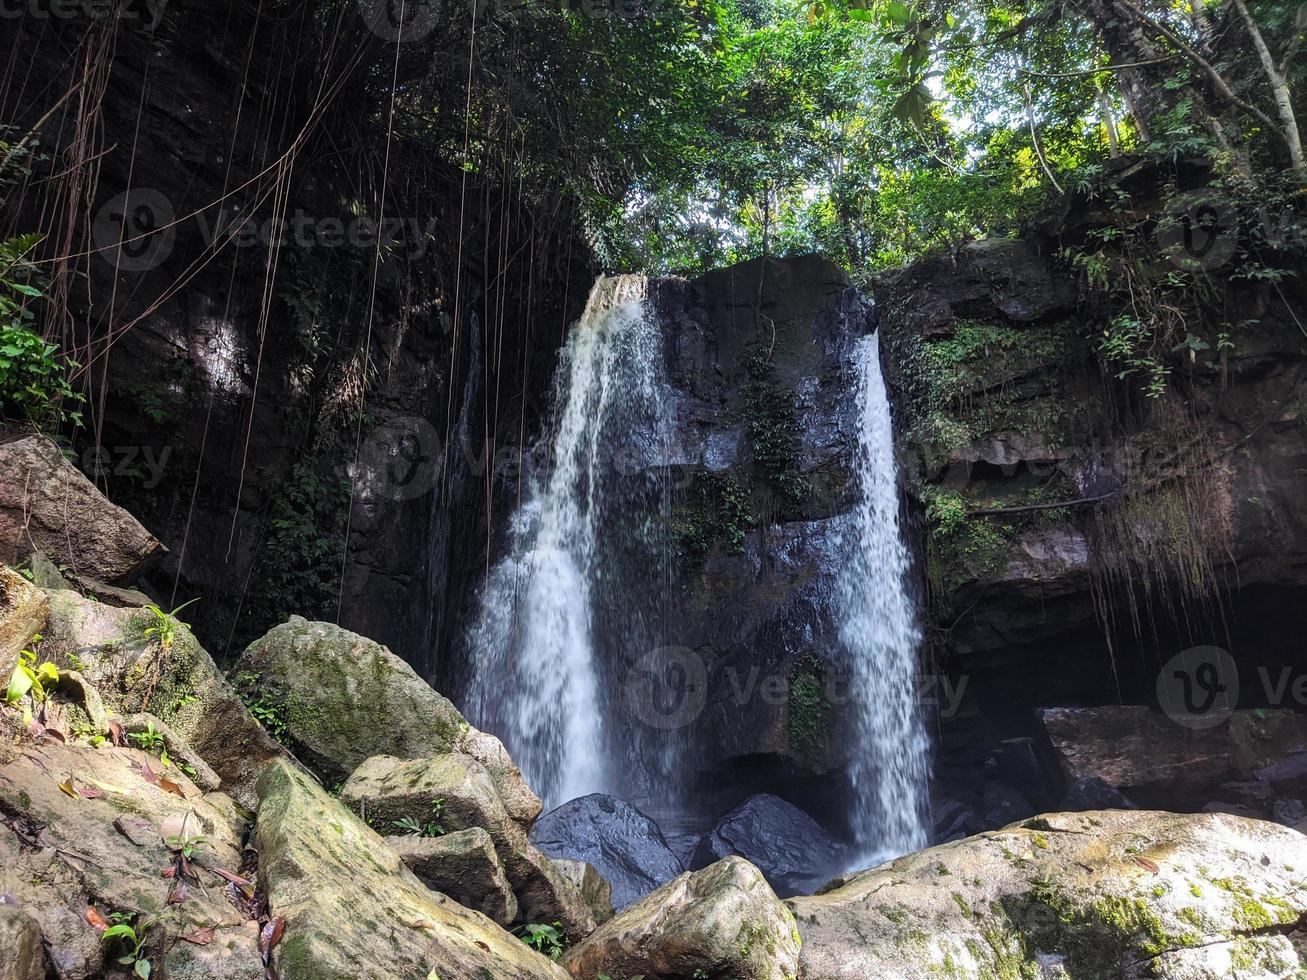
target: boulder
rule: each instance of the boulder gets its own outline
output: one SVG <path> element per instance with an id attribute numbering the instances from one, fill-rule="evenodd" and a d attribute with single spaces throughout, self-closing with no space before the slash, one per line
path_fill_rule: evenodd
<path id="1" fill-rule="evenodd" d="M 383 755 L 415 760 L 454 751 L 476 758 L 491 776 L 507 812 L 526 827 L 539 815 L 542 806 L 497 738 L 472 728 L 453 705 L 424 681 L 405 662 L 380 644 L 334 625 L 293 617 L 247 647 L 233 672 L 242 688 L 253 687 L 284 724 L 284 739 L 295 755 L 331 784 L 345 779 L 369 757 Z"/>
<path id="2" fill-rule="evenodd" d="M 1307 746 L 1307 716 L 1288 710 L 1236 710 L 1225 724 L 1197 730 L 1176 723 L 1162 713 L 1143 706 L 1108 706 L 1091 708 L 1056 708 L 1042 710 L 1043 723 L 1060 757 L 1067 783 L 1094 776 L 1141 806 L 1197 812 L 1209 800 L 1220 798 L 1219 787 L 1231 781 L 1248 780 L 1259 770 Z"/>
<path id="3" fill-rule="evenodd" d="M 658 825 L 649 817 L 621 799 L 603 794 L 593 794 L 569 801 L 541 817 L 531 830 L 530 841 L 550 858 L 589 862 L 610 885 L 613 908 L 619 909 L 643 897 L 683 872 L 683 866 L 670 849 Z"/>
<path id="4" fill-rule="evenodd" d="M 861 980 L 885 975 L 906 980 L 931 977 L 1041 977 L 1188 978 L 1229 976 L 1230 955 L 1244 949 L 1257 960 L 1273 954 L 1285 964 L 1284 972 L 1247 974 L 1291 976 L 1301 963 L 1285 938 L 1307 912 L 1307 838 L 1279 825 L 1221 814 L 1179 814 L 1114 810 L 1042 816 L 993 832 L 927 849 L 832 883 L 823 894 L 789 900 L 804 942 L 799 976 L 813 980 Z"/>
<path id="5" fill-rule="evenodd" d="M 1066 812 L 1107 809 L 1137 809 L 1137 806 L 1116 788 L 1098 776 L 1085 776 L 1077 779 L 1069 784 L 1063 797 L 1060 808 Z"/>
<path id="6" fill-rule="evenodd" d="M 245 808 L 253 809 L 256 800 L 255 783 L 262 768 L 273 759 L 288 758 L 287 752 L 258 722 L 188 628 L 178 623 L 171 643 L 166 645 L 144 634 L 154 616 L 146 610 L 109 606 L 68 590 L 47 591 L 50 612 L 40 654 L 63 668 L 75 669 L 101 693 L 106 709 L 123 716 L 147 712 L 163 722 L 179 746 L 183 743 L 221 779 L 223 789 Z"/>
<path id="7" fill-rule="evenodd" d="M 48 603 L 43 593 L 10 568 L 0 565 L 0 684 L 6 685 L 18 661 L 19 654 L 42 628 L 48 612 Z"/>
<path id="8" fill-rule="evenodd" d="M 413 835 L 385 838 L 388 844 L 423 883 L 466 907 L 482 913 L 500 925 L 509 926 L 517 920 L 518 910 L 517 902 L 491 838 L 485 830 L 475 827 L 435 837 Z"/>
<path id="9" fill-rule="evenodd" d="M 37 923 L 30 915 L 13 905 L 0 902 L 0 976 L 10 980 L 44 980 L 46 973 L 41 932 Z"/>
<path id="10" fill-rule="evenodd" d="M 295 767 L 279 760 L 266 768 L 259 781 L 260 808 L 256 831 L 260 874 L 272 914 L 286 918 L 284 937 L 273 953 L 273 967 L 287 980 L 312 977 L 316 980 L 421 980 L 433 976 L 447 979 L 488 977 L 522 980 L 564 980 L 565 971 L 483 916 L 426 887 L 377 833 Z"/>
<path id="11" fill-rule="evenodd" d="M 768 794 L 757 794 L 722 818 L 703 838 L 695 854 L 694 865 L 699 868 L 731 855 L 743 857 L 759 868 L 780 897 L 811 893 L 845 866 L 845 848 L 823 830 L 809 815 L 781 798 Z"/>
<path id="12" fill-rule="evenodd" d="M 684 874 L 626 908 L 565 954 L 563 964 L 574 977 L 589 980 L 598 976 L 627 977 L 643 976 L 648 980 L 678 980 L 691 977 L 730 977 L 736 980 L 792 980 L 798 969 L 799 939 L 793 919 L 757 869 L 741 858 L 731 857 L 699 871 Z"/>
<path id="13" fill-rule="evenodd" d="M 554 865 L 564 877 L 571 881 L 579 890 L 593 913 L 596 924 L 601 924 L 609 920 L 614 914 L 611 886 L 593 866 L 585 861 L 562 859 L 551 859 Z"/>
<path id="14" fill-rule="evenodd" d="M 578 889 L 557 871 L 549 859 L 529 843 L 525 829 L 508 814 L 489 771 L 477 760 L 456 752 L 424 759 L 401 759 L 383 755 L 366 760 L 342 786 L 339 799 L 373 826 L 392 834 L 398 821 L 414 821 L 420 825 L 435 822 L 446 832 L 480 827 L 489 834 L 517 898 L 520 918 L 528 922 L 560 922 L 564 932 L 573 939 L 586 935 L 594 929 L 593 915 Z"/>
<path id="15" fill-rule="evenodd" d="M 77 575 L 112 583 L 131 577 L 146 560 L 165 549 L 130 513 L 107 500 L 94 485 L 65 458 L 57 445 L 43 436 L 33 435 L 0 445 L 0 471 L 6 475 L 0 482 L 0 559 L 11 564 L 39 550 Z"/>
<path id="16" fill-rule="evenodd" d="M 6 742 L 0 757 L 0 810 L 10 818 L 0 829 L 0 895 L 38 923 L 54 975 L 71 980 L 103 976 L 106 953 L 98 932 L 87 919 L 88 906 L 105 916 L 114 911 L 149 921 L 146 952 L 157 971 L 165 953 L 183 938 L 213 928 L 214 943 L 229 947 L 230 976 L 251 975 L 261 967 L 256 931 L 250 932 L 245 918 L 224 896 L 224 882 L 207 868 L 240 869 L 243 840 L 220 807 L 214 806 L 182 772 L 161 767 L 158 760 L 136 749 L 20 739 Z M 184 900 L 177 901 L 177 880 L 162 877 L 173 863 L 179 837 L 194 843 L 192 863 L 200 880 L 189 882 Z M 150 779 L 142 766 L 150 763 Z"/>

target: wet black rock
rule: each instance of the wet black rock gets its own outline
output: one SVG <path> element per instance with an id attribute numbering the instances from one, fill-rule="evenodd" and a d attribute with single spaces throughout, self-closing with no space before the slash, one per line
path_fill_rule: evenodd
<path id="1" fill-rule="evenodd" d="M 1073 781 L 1068 787 L 1060 808 L 1065 812 L 1113 809 L 1138 809 L 1138 807 L 1116 788 L 1098 776 L 1088 776 Z"/>
<path id="2" fill-rule="evenodd" d="M 603 794 L 592 794 L 568 802 L 542 816 L 535 824 L 530 834 L 531 843 L 550 858 L 587 861 L 612 885 L 612 907 L 619 909 L 641 898 L 682 873 L 683 865 L 672 851 L 657 824 L 643 813 L 623 800 Z"/>
<path id="3" fill-rule="evenodd" d="M 694 866 L 702 867 L 734 854 L 743 857 L 757 866 L 780 897 L 811 894 L 840 870 L 848 858 L 847 849 L 832 837 L 805 812 L 775 795 L 757 794 L 723 817 L 701 841 L 695 854 Z"/>

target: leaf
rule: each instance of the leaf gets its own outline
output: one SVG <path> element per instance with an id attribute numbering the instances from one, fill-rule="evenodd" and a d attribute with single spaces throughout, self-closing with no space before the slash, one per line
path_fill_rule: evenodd
<path id="1" fill-rule="evenodd" d="M 1154 874 L 1159 873 L 1160 869 L 1157 863 L 1149 859 L 1138 856 L 1133 856 L 1133 859 L 1136 864 Z"/>
<path id="2" fill-rule="evenodd" d="M 285 923 L 284 917 L 279 916 L 271 919 L 263 926 L 260 937 L 260 948 L 265 965 L 269 963 L 272 951 L 280 940 L 284 931 Z"/>
<path id="3" fill-rule="evenodd" d="M 144 959 L 138 959 L 135 964 L 134 971 L 135 975 L 143 980 L 150 980 L 151 972 L 151 965 L 149 961 Z"/>
<path id="4" fill-rule="evenodd" d="M 80 794 L 74 785 L 73 778 L 71 775 L 63 782 L 58 784 L 58 788 L 67 795 L 74 799 L 78 799 Z"/>
<path id="5" fill-rule="evenodd" d="M 144 821 L 134 821 L 135 829 L 123 818 L 119 817 L 113 821 L 113 826 L 122 836 L 138 847 L 145 846 L 149 843 L 149 824 Z"/>
<path id="6" fill-rule="evenodd" d="M 111 739 L 114 745 L 121 746 L 125 745 L 123 728 L 120 722 L 110 719 L 108 725 Z"/>
<path id="7" fill-rule="evenodd" d="M 166 903 L 170 905 L 184 903 L 189 896 L 189 892 L 188 887 L 184 881 L 179 881 L 169 894 Z"/>
<path id="8" fill-rule="evenodd" d="M 159 776 L 157 782 L 158 786 L 163 790 L 185 799 L 185 795 L 180 785 L 167 777 Z"/>
<path id="9" fill-rule="evenodd" d="M 21 665 L 14 669 L 6 693 L 5 699 L 7 703 L 15 703 L 23 698 L 31 689 L 35 680 L 30 671 Z"/>
<path id="10" fill-rule="evenodd" d="M 93 928 L 102 933 L 106 931 L 109 927 L 109 923 L 105 917 L 93 906 L 88 906 L 84 914 L 86 920 Z"/>
<path id="11" fill-rule="evenodd" d="M 109 926 L 106 923 L 106 928 L 102 930 L 102 941 L 107 942 L 115 938 L 122 937 L 128 938 L 134 944 L 137 938 L 135 929 L 131 925 L 121 924 Z"/>
<path id="12" fill-rule="evenodd" d="M 141 764 L 140 770 L 140 774 L 145 781 L 153 785 L 158 785 L 160 780 L 159 774 L 154 771 L 150 766 L 148 760 Z"/>
<path id="13" fill-rule="evenodd" d="M 212 942 L 215 932 L 215 926 L 202 927 L 192 934 L 179 936 L 182 940 L 195 945 L 204 946 Z"/>
<path id="14" fill-rule="evenodd" d="M 232 884 L 242 887 L 248 887 L 253 883 L 227 870 L 219 868 L 210 868 L 208 870 Z"/>

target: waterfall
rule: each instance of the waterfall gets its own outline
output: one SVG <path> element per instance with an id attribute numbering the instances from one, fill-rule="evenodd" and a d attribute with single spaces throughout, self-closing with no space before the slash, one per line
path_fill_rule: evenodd
<path id="1" fill-rule="evenodd" d="M 634 276 L 601 277 L 564 347 L 555 380 L 553 430 L 546 442 L 551 458 L 542 476 L 524 476 L 523 500 L 512 520 L 509 553 L 492 571 L 481 597 L 481 614 L 468 633 L 474 670 L 466 708 L 473 723 L 501 737 L 529 783 L 550 807 L 591 792 L 612 791 L 620 780 L 609 764 L 614 733 L 605 730 L 606 705 L 603 659 L 597 653 L 602 608 L 632 608 L 611 552 L 628 515 L 641 512 L 642 472 L 655 457 L 665 433 L 663 347 L 657 321 L 647 304 L 648 281 Z"/>
<path id="2" fill-rule="evenodd" d="M 920 638 L 904 579 L 910 562 L 900 529 L 898 492 L 890 411 L 881 370 L 877 335 L 860 339 L 852 357 L 856 376 L 854 405 L 856 437 L 854 460 L 857 502 L 842 541 L 843 562 L 834 591 L 842 645 L 851 663 L 850 691 L 856 736 L 851 772 L 855 809 L 853 820 L 859 852 L 855 867 L 866 867 L 928 845 L 924 817 L 929 771 L 929 744 L 916 700 L 916 656 Z"/>

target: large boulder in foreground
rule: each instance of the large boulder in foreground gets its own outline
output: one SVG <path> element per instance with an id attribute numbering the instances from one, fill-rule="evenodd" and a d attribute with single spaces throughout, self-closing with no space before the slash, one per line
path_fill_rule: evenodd
<path id="1" fill-rule="evenodd" d="M 445 832 L 481 828 L 488 833 L 515 893 L 521 918 L 527 922 L 559 922 L 567 936 L 578 939 L 594 930 L 593 913 L 577 887 L 557 869 L 549 859 L 529 843 L 525 829 L 507 813 L 492 776 L 478 760 L 455 752 L 426 759 L 400 759 L 383 755 L 366 760 L 342 786 L 339 800 L 384 833 L 393 833 L 401 821 L 424 825 L 436 822 Z"/>
<path id="2" fill-rule="evenodd" d="M 471 828 L 434 837 L 411 835 L 385 838 L 401 860 L 430 888 L 447 895 L 463 906 L 480 912 L 500 925 L 507 926 L 515 922 L 518 914 L 517 902 L 489 833 L 480 828 Z"/>
<path id="3" fill-rule="evenodd" d="M 286 751 L 259 723 L 187 627 L 177 623 L 168 642 L 145 632 L 157 623 L 155 616 L 146 609 L 106 605 L 67 588 L 46 590 L 50 611 L 39 654 L 64 669 L 77 669 L 99 692 L 107 709 L 122 716 L 146 712 L 158 718 L 190 746 L 221 779 L 223 789 L 243 806 L 253 809 L 256 801 L 255 783 L 263 767 L 273 760 L 289 757 Z"/>
<path id="4" fill-rule="evenodd" d="M 425 758 L 458 751 L 479 761 L 491 775 L 503 804 L 512 818 L 528 826 L 540 813 L 541 805 L 498 739 L 472 728 L 454 706 L 417 675 L 409 665 L 380 644 L 332 624 L 308 621 L 295 615 L 247 647 L 232 673 L 243 690 L 254 691 L 279 719 L 285 740 L 296 756 L 331 784 L 344 780 L 369 757 L 383 755 L 404 759 Z"/>
<path id="5" fill-rule="evenodd" d="M 285 980 L 427 980 L 431 975 L 448 980 L 464 978 L 513 978 L 517 980 L 566 980 L 562 969 L 481 915 L 426 887 L 378 834 L 296 768 L 281 762 L 268 766 L 259 781 L 260 807 L 256 833 L 260 873 L 273 915 L 286 917 L 284 937 L 274 951 L 273 965 Z"/>
<path id="6" fill-rule="evenodd" d="M 0 565 L 0 683 L 6 684 L 18 660 L 20 652 L 29 645 L 34 635 L 40 632 L 48 612 L 48 601 L 43 593 L 10 568 Z"/>
<path id="7" fill-rule="evenodd" d="M 584 861 L 592 865 L 611 886 L 612 907 L 619 910 L 683 873 L 684 868 L 669 846 L 657 824 L 642 812 L 619 798 L 603 794 L 592 794 L 569 801 L 541 817 L 532 828 L 529 840 L 542 852 L 552 858 Z"/>
<path id="8" fill-rule="evenodd" d="M 701 841 L 694 857 L 694 865 L 701 867 L 732 855 L 743 857 L 758 867 L 781 897 L 812 893 L 844 867 L 845 849 L 806 813 L 779 797 L 769 794 L 756 794 L 722 818 Z"/>
<path id="9" fill-rule="evenodd" d="M 0 751 L 0 810 L 8 820 L 0 828 L 0 896 L 39 926 L 54 975 L 73 979 L 105 976 L 107 950 L 86 912 L 133 914 L 150 923 L 146 952 L 157 971 L 166 960 L 178 968 L 157 972 L 167 976 L 259 976 L 261 968 L 256 927 L 224 897 L 225 882 L 207 868 L 238 872 L 242 858 L 240 827 L 233 822 L 226 800 L 201 794 L 184 774 L 137 750 L 104 745 L 97 749 L 77 742 L 10 740 L 7 733 Z M 208 945 L 224 951 L 229 969 L 220 974 L 181 974 L 177 962 L 200 951 L 185 939 L 212 929 Z M 200 877 L 179 894 L 180 880 L 164 877 L 183 838 L 193 844 L 192 866 Z"/>
<path id="10" fill-rule="evenodd" d="M 573 977 L 588 980 L 601 976 L 673 980 L 694 977 L 729 977 L 735 980 L 793 980 L 797 971 L 800 941 L 791 916 L 757 869 L 741 858 L 728 858 L 700 871 L 685 874 L 629 906 L 565 954 L 563 963 Z"/>
<path id="11" fill-rule="evenodd" d="M 1181 815 L 1146 811 L 1099 811 L 1042 816 L 996 831 L 917 852 L 833 884 L 825 894 L 789 900 L 804 941 L 800 976 L 809 980 L 856 980 L 884 976 L 913 980 L 940 977 L 1201 978 L 1298 975 L 1302 956 L 1289 936 L 1307 914 L 1307 838 L 1279 825 L 1220 814 Z"/>
<path id="12" fill-rule="evenodd" d="M 0 445 L 0 531 L 0 560 L 10 564 L 39 550 L 78 575 L 113 584 L 134 574 L 146 560 L 164 548 L 130 513 L 107 500 L 96 487 L 65 458 L 57 445 L 43 436 L 33 435 Z"/>

